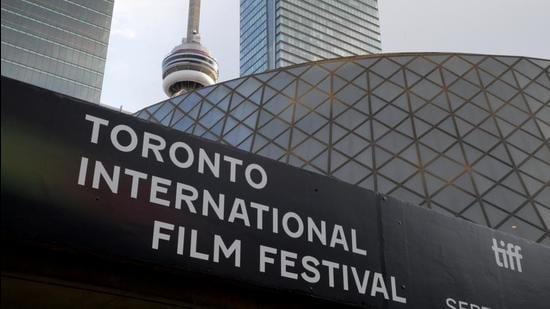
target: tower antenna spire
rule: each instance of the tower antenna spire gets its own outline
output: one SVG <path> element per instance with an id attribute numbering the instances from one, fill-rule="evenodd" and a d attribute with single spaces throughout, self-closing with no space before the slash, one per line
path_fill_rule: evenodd
<path id="1" fill-rule="evenodd" d="M 199 34 L 200 14 L 200 6 L 201 0 L 190 0 L 189 5 L 187 31 L 187 42 L 193 42 L 196 38 L 200 44 L 200 37 L 196 36 Z"/>
<path id="2" fill-rule="evenodd" d="M 163 60 L 162 65 L 163 91 L 170 97 L 172 97 L 216 83 L 219 77 L 219 70 L 217 61 L 205 47 L 201 45 L 200 40 L 199 28 L 200 16 L 200 0 L 189 0 L 189 12 L 187 30 L 187 37 L 183 39 L 181 44 L 175 47 Z"/>

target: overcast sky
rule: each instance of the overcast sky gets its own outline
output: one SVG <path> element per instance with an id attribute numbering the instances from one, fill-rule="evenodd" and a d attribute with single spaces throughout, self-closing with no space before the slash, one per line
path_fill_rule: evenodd
<path id="1" fill-rule="evenodd" d="M 527 56 L 550 59 L 550 0 L 379 0 L 383 52 L 418 51 L 447 51 Z M 119 108 L 132 112 L 166 99 L 161 86 L 161 61 L 181 40 L 186 33 L 188 0 L 115 0 L 114 11 L 101 102 Z M 220 80 L 229 80 L 239 76 L 239 0 L 202 0 L 200 31 L 203 45 L 209 48 L 220 64 Z"/>

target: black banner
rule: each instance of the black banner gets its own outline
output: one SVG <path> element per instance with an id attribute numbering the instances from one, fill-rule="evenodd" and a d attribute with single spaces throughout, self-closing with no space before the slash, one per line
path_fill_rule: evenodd
<path id="1" fill-rule="evenodd" d="M 230 147 L 211 142 L 104 108 L 2 78 L 2 200 L 11 202 L 2 204 L 2 237 L 55 243 L 100 255 L 160 265 L 232 279 L 256 286 L 296 292 L 339 302 L 374 308 L 548 308 L 550 301 L 550 248 L 414 206 L 326 177 L 301 170 Z"/>

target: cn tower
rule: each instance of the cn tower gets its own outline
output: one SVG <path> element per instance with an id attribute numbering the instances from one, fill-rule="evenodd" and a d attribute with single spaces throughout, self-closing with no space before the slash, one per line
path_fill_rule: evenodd
<path id="1" fill-rule="evenodd" d="M 163 90 L 170 98 L 196 89 L 211 85 L 217 82 L 219 75 L 218 63 L 208 50 L 200 42 L 199 26 L 200 14 L 200 0 L 190 0 L 189 5 L 189 13 L 187 29 L 187 37 L 182 39 L 182 43 L 174 48 L 163 60 L 162 65 Z"/>

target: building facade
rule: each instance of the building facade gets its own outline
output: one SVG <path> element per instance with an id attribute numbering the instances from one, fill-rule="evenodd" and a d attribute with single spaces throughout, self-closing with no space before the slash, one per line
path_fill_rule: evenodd
<path id="1" fill-rule="evenodd" d="M 464 54 L 430 53 L 368 55 L 306 63 L 225 82 L 153 105 L 137 113 L 138 117 L 261 155 L 395 197 L 405 201 L 549 245 L 550 239 L 550 66 L 550 60 L 528 58 Z"/>
<path id="2" fill-rule="evenodd" d="M 314 0 L 240 0 L 240 75 L 247 75 L 285 66 L 311 61 L 372 53 L 380 51 L 381 47 L 378 7 L 377 0 L 357 0 L 347 1 L 325 0 L 320 1 Z"/>
<path id="3" fill-rule="evenodd" d="M 20 0 L 6 0 L 1 3 L 2 14 L 1 29 L 1 75 L 5 76 L 88 101 L 99 103 L 104 72 L 113 8 L 113 0 L 92 1 L 88 0 L 52 1 Z"/>

